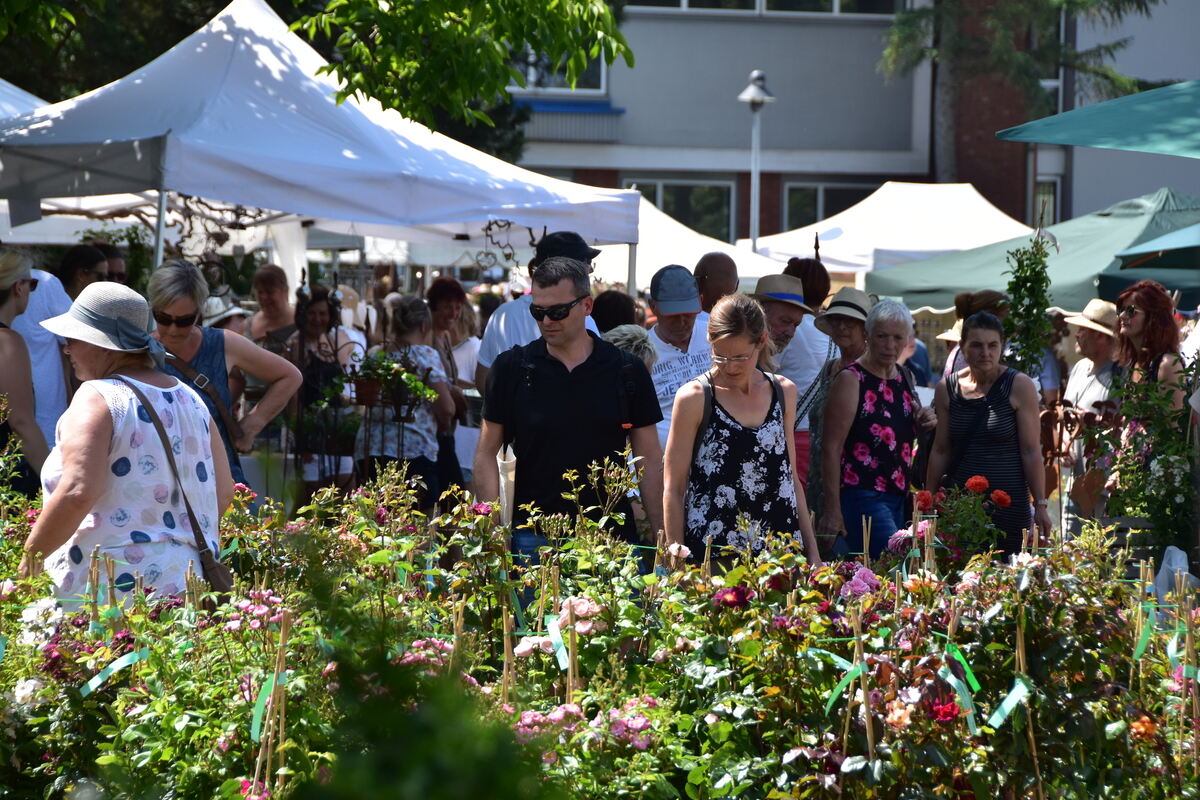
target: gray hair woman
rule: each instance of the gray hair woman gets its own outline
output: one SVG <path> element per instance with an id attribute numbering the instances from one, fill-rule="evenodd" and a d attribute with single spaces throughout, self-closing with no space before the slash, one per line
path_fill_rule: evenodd
<path id="1" fill-rule="evenodd" d="M 865 321 L 867 340 L 866 352 L 833 379 L 825 411 L 821 473 L 825 502 L 817 528 L 818 535 L 827 539 L 838 537 L 832 551 L 838 556 L 860 551 L 863 541 L 863 517 L 871 519 L 870 551 L 873 558 L 881 554 L 891 536 L 904 525 L 903 502 L 908 491 L 915 454 L 914 445 L 918 431 L 931 429 L 937 424 L 932 408 L 920 407 L 911 378 L 897 362 L 907 344 L 913 324 L 911 313 L 900 303 L 886 299 L 872 307 Z"/>
<path id="2" fill-rule="evenodd" d="M 246 338 L 226 329 L 199 327 L 202 307 L 208 297 L 209 287 L 199 268 L 186 260 L 173 260 L 165 263 L 152 274 L 147 291 L 157 328 L 152 335 L 170 354 L 163 371 L 178 378 L 197 391 L 217 424 L 235 481 L 246 483 L 237 454 L 250 451 L 258 433 L 281 412 L 300 387 L 302 380 L 299 370 L 286 359 L 260 348 Z M 229 373 L 236 368 L 263 382 L 268 387 L 258 404 L 239 420 L 233 414 Z"/>
<path id="3" fill-rule="evenodd" d="M 148 303 L 130 287 L 103 281 L 84 288 L 67 313 L 45 320 L 41 325 L 68 341 L 66 350 L 77 377 L 83 382 L 58 424 L 58 441 L 41 470 L 46 503 L 25 544 L 20 573 L 30 577 L 45 565 L 62 600 L 85 592 L 90 556 L 95 551 L 119 564 L 114 584 L 122 599 L 136 587 L 140 576 L 145 587 L 166 595 L 183 591 L 188 568 L 201 575 L 201 548 L 219 553 L 218 522 L 234 493 L 229 467 L 217 430 L 199 396 L 180 381 L 159 372 L 164 350 L 149 334 L 153 323 Z M 164 438 L 153 423 L 156 416 L 163 426 Z"/>

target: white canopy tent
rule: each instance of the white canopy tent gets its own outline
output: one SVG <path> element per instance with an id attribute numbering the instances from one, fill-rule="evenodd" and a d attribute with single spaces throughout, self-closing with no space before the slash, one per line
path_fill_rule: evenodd
<path id="1" fill-rule="evenodd" d="M 326 63 L 261 0 L 235 0 L 208 24 L 154 61 L 122 79 L 88 93 L 0 123 L 0 197 L 8 198 L 15 223 L 36 219 L 40 198 L 160 190 L 321 219 L 414 229 L 393 238 L 427 237 L 447 241 L 483 241 L 492 224 L 505 221 L 536 231 L 570 229 L 595 242 L 637 242 L 638 192 L 593 188 L 545 177 L 476 151 L 366 100 L 333 101 L 337 86 L 330 76 L 316 74 Z"/>
<path id="2" fill-rule="evenodd" d="M 1032 229 L 998 210 L 970 184 L 926 184 L 889 181 L 859 203 L 840 213 L 811 225 L 758 239 L 758 253 L 784 262 L 791 257 L 810 258 L 814 256 L 814 236 L 820 241 L 820 259 L 829 270 L 837 272 L 861 272 L 930 257 L 945 252 L 964 250 L 1030 234 Z M 741 239 L 737 245 L 749 248 L 749 239 Z"/>
<path id="3" fill-rule="evenodd" d="M 49 103 L 5 80 L 0 77 L 0 119 L 26 114 Z"/>
<path id="4" fill-rule="evenodd" d="M 714 251 L 728 254 L 735 260 L 740 279 L 752 281 L 765 275 L 780 273 L 785 265 L 751 251 L 697 232 L 671 217 L 643 197 L 639 213 L 639 227 L 636 254 L 636 285 L 647 289 L 653 274 L 665 265 L 680 264 L 692 270 L 701 256 Z M 628 245 L 600 245 L 601 254 L 594 259 L 594 277 L 609 283 L 626 282 L 630 255 Z"/>

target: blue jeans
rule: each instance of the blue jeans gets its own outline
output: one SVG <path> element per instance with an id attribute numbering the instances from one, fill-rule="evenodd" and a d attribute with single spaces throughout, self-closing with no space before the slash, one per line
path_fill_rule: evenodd
<path id="1" fill-rule="evenodd" d="M 879 557 L 885 550 L 889 540 L 894 533 L 905 526 L 904 511 L 904 495 L 843 487 L 840 492 L 841 506 L 846 536 L 838 538 L 832 549 L 833 555 L 843 558 L 855 553 L 861 553 L 863 538 L 863 515 L 872 519 L 871 528 L 870 554 L 873 559 Z"/>

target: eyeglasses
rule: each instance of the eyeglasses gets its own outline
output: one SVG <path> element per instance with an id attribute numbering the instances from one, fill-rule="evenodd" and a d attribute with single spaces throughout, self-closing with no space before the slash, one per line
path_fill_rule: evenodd
<path id="1" fill-rule="evenodd" d="M 159 326 L 174 326 L 182 328 L 186 328 L 194 326 L 199 316 L 198 312 L 186 315 L 178 316 L 174 316 L 158 311 L 153 311 L 153 317 Z"/>
<path id="2" fill-rule="evenodd" d="M 1126 306 L 1118 310 L 1118 316 L 1135 316 L 1143 311 L 1141 309 L 1135 306 Z"/>
<path id="3" fill-rule="evenodd" d="M 94 281 L 105 281 L 109 280 L 109 275 L 106 269 L 103 271 L 92 268 L 81 269 L 81 272 L 89 276 Z"/>
<path id="4" fill-rule="evenodd" d="M 563 303 L 545 307 L 534 305 L 530 305 L 530 313 L 537 322 L 541 322 L 547 317 L 553 321 L 563 321 L 570 313 L 572 308 L 578 304 L 584 299 L 591 295 L 583 295 L 568 303 Z"/>
<path id="5" fill-rule="evenodd" d="M 126 282 L 126 273 L 119 273 L 109 272 L 107 275 L 107 280 L 123 284 Z"/>
<path id="6" fill-rule="evenodd" d="M 752 356 L 750 355 L 746 355 L 730 357 L 721 356 L 714 353 L 711 357 L 711 361 L 715 364 L 732 364 L 743 363 L 751 360 Z"/>

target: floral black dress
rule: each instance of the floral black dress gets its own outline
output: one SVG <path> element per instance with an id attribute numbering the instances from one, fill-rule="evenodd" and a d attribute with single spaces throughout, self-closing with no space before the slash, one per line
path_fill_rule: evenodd
<path id="1" fill-rule="evenodd" d="M 762 550 L 767 533 L 797 533 L 799 529 L 794 479 L 785 444 L 792 433 L 785 428 L 783 409 L 774 390 L 772 397 L 764 422 L 756 427 L 744 427 L 723 408 L 714 393 L 712 413 L 708 426 L 702 433 L 696 459 L 689 472 L 685 501 L 685 544 L 698 556 L 709 542 L 715 547 L 727 546 L 741 550 Z M 749 525 L 738 524 L 741 517 L 747 518 Z M 773 375 L 767 375 L 772 384 L 778 379 Z"/>

